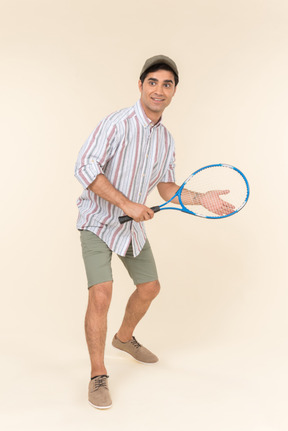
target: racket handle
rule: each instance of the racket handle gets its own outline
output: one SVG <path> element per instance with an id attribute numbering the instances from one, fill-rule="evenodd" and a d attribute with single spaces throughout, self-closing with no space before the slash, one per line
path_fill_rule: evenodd
<path id="1" fill-rule="evenodd" d="M 133 220 L 132 218 L 126 215 L 122 216 L 121 216 L 117 219 L 119 219 L 120 224 L 123 224 L 131 220 Z"/>
<path id="2" fill-rule="evenodd" d="M 161 211 L 160 210 L 160 206 L 152 206 L 154 207 L 149 208 L 154 211 L 154 213 Z"/>
<path id="3" fill-rule="evenodd" d="M 121 216 L 117 219 L 119 219 L 120 224 L 123 224 L 129 221 L 133 220 L 130 216 L 124 215 L 125 216 Z M 154 213 L 155 213 L 159 211 L 160 211 L 160 206 L 155 206 L 150 209 L 154 211 Z"/>

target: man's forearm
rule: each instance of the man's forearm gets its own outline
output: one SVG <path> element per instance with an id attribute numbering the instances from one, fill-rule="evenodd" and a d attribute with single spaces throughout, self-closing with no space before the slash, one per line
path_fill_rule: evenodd
<path id="1" fill-rule="evenodd" d="M 99 174 L 93 182 L 89 185 L 88 189 L 100 197 L 106 200 L 112 204 L 124 210 L 125 205 L 126 205 L 131 201 L 127 198 L 111 184 L 104 174 Z"/>
<path id="2" fill-rule="evenodd" d="M 152 219 L 155 213 L 149 208 L 144 205 L 133 202 L 126 197 L 111 184 L 104 174 L 99 174 L 93 182 L 89 185 L 88 189 L 95 193 L 95 194 L 121 209 L 124 213 L 128 215 L 132 218 L 137 222 Z"/>
<path id="3" fill-rule="evenodd" d="M 181 195 L 181 199 L 184 205 L 200 205 L 201 203 L 201 198 L 204 194 L 184 189 L 183 188 Z M 172 183 L 159 183 L 158 186 L 158 190 L 162 198 L 166 201 L 167 201 L 176 193 L 179 188 L 180 187 L 176 184 L 171 182 Z M 179 201 L 178 196 L 171 201 L 171 203 L 179 204 Z"/>

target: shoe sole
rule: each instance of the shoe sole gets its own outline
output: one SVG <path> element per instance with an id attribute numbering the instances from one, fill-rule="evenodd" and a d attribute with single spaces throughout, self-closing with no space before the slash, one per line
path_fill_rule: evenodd
<path id="1" fill-rule="evenodd" d="M 159 361 L 159 360 L 155 362 L 144 362 L 137 359 L 132 355 L 128 352 L 124 350 L 120 349 L 116 347 L 112 344 L 112 347 L 116 350 L 120 351 L 127 354 L 137 362 L 141 364 L 150 366 L 153 365 L 157 364 Z"/>
<path id="2" fill-rule="evenodd" d="M 88 402 L 92 407 L 103 410 L 108 409 L 112 407 L 112 404 L 111 404 L 108 406 L 97 406 L 92 403 L 89 401 Z"/>

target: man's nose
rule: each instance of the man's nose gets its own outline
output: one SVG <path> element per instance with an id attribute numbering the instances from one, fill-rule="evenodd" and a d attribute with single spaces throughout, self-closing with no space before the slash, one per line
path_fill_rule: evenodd
<path id="1" fill-rule="evenodd" d="M 155 89 L 155 93 L 158 95 L 162 95 L 163 93 L 163 91 L 161 85 L 157 85 Z"/>

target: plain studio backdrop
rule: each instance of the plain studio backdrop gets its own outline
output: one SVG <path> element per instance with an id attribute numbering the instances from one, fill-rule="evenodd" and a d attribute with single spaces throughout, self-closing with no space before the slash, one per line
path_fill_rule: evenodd
<path id="1" fill-rule="evenodd" d="M 287 222 L 287 192 L 288 8 L 286 0 L 149 0 L 145 2 L 129 0 L 107 2 L 88 0 L 1 0 L 1 7 L 1 248 L 1 424 L 3 430 L 102 430 L 131 429 L 217 431 L 287 431 Z M 113 258 L 115 285 L 110 311 L 106 354 L 114 405 L 111 410 L 102 413 L 87 404 L 87 389 L 90 371 L 83 324 L 87 298 L 86 280 L 76 225 L 77 212 L 76 201 L 82 190 L 74 175 L 74 166 L 79 149 L 96 125 L 105 115 L 135 103 L 139 97 L 137 84 L 140 71 L 147 57 L 163 53 L 174 59 L 180 71 L 180 83 L 176 94 L 162 119 L 176 140 L 176 177 L 179 184 L 194 170 L 211 163 L 230 163 L 244 171 L 250 182 L 251 196 L 247 206 L 238 214 L 223 221 L 209 221 L 175 212 L 161 212 L 146 226 L 158 266 L 162 290 L 136 332 L 135 336 L 162 359 L 155 367 L 142 366 L 112 349 L 109 343 L 119 326 L 127 299 L 133 290 L 133 285 L 117 257 Z M 160 201 L 156 190 L 149 198 L 149 204 L 157 205 Z"/>

